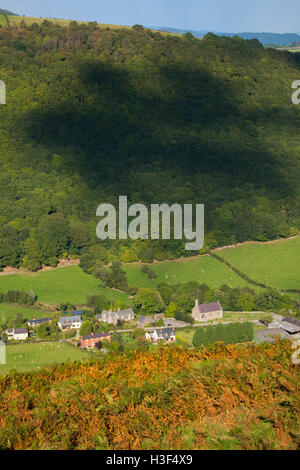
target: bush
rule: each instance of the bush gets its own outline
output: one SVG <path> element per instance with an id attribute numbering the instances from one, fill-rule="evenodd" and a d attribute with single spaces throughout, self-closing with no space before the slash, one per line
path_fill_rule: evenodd
<path id="1" fill-rule="evenodd" d="M 215 326 L 211 325 L 205 328 L 201 327 L 197 328 L 193 338 L 193 343 L 195 347 L 208 346 L 206 345 L 212 344 L 218 341 L 222 341 L 226 344 L 232 344 L 250 341 L 254 340 L 254 333 L 253 324 L 249 322 L 243 323 L 233 323 L 226 325 L 220 324 Z"/>

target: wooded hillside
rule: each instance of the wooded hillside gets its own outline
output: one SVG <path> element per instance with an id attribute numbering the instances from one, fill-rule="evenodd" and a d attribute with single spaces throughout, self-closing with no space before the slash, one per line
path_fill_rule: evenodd
<path id="1" fill-rule="evenodd" d="M 132 203 L 205 203 L 206 247 L 214 247 L 249 240 L 267 240 L 296 234 L 300 227 L 300 108 L 291 103 L 291 83 L 300 77 L 300 55 L 266 49 L 256 40 L 230 39 L 209 34 L 202 40 L 185 37 L 167 36 L 136 26 L 132 29 L 101 29 L 94 23 L 85 24 L 70 23 L 69 27 L 62 27 L 46 20 L 41 25 L 21 23 L 19 28 L 0 28 L 0 77 L 7 85 L 7 106 L 0 106 L 0 182 L 1 188 L 0 211 L 0 267 L 24 265 L 33 270 L 39 269 L 42 263 L 55 266 L 58 258 L 69 254 L 79 256 L 89 251 L 93 258 L 105 262 L 117 259 L 125 261 L 161 259 L 170 259 L 186 254 L 183 241 L 105 242 L 100 250 L 96 237 L 96 207 L 104 201 L 118 205 L 118 195 L 127 195 Z"/>

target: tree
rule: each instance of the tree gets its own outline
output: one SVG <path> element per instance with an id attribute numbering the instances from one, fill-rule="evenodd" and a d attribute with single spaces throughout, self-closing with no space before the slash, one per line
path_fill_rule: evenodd
<path id="1" fill-rule="evenodd" d="M 87 253 L 87 254 L 82 255 L 80 258 L 80 262 L 79 266 L 82 270 L 88 274 L 91 274 L 93 270 L 95 262 L 94 257 L 90 254 Z"/>
<path id="2" fill-rule="evenodd" d="M 134 303 L 135 307 L 141 311 L 149 314 L 153 314 L 162 312 L 164 307 L 164 303 L 159 293 L 155 290 L 150 289 L 146 288 L 141 288 L 143 289 L 139 289 L 134 299 Z"/>
<path id="3" fill-rule="evenodd" d="M 133 262 L 138 261 L 139 258 L 138 257 L 136 253 L 133 249 L 128 249 L 130 248 L 126 249 L 122 255 L 121 260 L 125 263 L 129 263 Z"/>
<path id="4" fill-rule="evenodd" d="M 123 271 L 121 266 L 122 266 L 120 262 L 113 262 L 111 266 L 109 267 L 107 277 L 105 282 L 108 287 L 113 287 L 120 290 L 125 291 L 127 290 L 128 286 L 126 275 L 125 271 Z"/>
<path id="5" fill-rule="evenodd" d="M 273 319 L 273 316 L 270 314 L 266 314 L 262 316 L 259 319 L 259 321 L 267 326 L 271 323 L 272 323 Z"/>
<path id="6" fill-rule="evenodd" d="M 206 335 L 206 331 L 205 328 L 201 327 L 200 327 L 196 329 L 196 330 L 193 337 L 193 345 L 197 348 L 208 345 L 208 339 Z"/>
<path id="7" fill-rule="evenodd" d="M 90 320 L 85 320 L 82 324 L 80 329 L 79 332 L 80 336 L 83 336 L 88 335 L 92 333 L 92 324 Z"/>
<path id="8" fill-rule="evenodd" d="M 87 299 L 87 306 L 93 309 L 95 313 L 102 313 L 102 311 L 108 309 L 110 306 L 110 302 L 107 298 L 107 297 L 103 295 L 89 296 L 88 294 Z"/>

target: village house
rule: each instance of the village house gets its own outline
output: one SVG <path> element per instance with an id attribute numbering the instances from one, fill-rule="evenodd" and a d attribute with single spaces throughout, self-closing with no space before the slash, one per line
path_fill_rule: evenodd
<path id="1" fill-rule="evenodd" d="M 166 342 L 174 342 L 176 339 L 175 332 L 174 328 L 159 328 L 161 329 L 156 329 L 149 331 L 145 334 L 146 339 L 147 339 L 153 342 L 163 341 Z"/>
<path id="2" fill-rule="evenodd" d="M 153 319 L 151 317 L 147 316 L 140 315 L 137 320 L 136 322 L 136 326 L 139 328 L 145 328 L 145 326 L 153 323 Z"/>
<path id="3" fill-rule="evenodd" d="M 6 333 L 8 337 L 8 340 L 17 340 L 15 341 L 26 340 L 28 337 L 28 330 L 24 328 L 10 328 L 6 330 Z"/>
<path id="4" fill-rule="evenodd" d="M 105 322 L 105 323 L 117 325 L 118 323 L 134 321 L 135 315 L 132 309 L 132 308 L 125 309 L 121 310 L 120 308 L 113 310 L 111 308 L 109 311 L 105 310 L 103 310 L 102 314 L 96 316 L 99 322 Z"/>
<path id="5" fill-rule="evenodd" d="M 81 316 L 79 315 L 73 315 L 75 316 L 61 317 L 59 318 L 58 325 L 61 330 L 67 330 L 78 329 L 81 327 L 82 323 Z"/>
<path id="6" fill-rule="evenodd" d="M 106 340 L 109 342 L 111 341 L 111 335 L 108 333 L 91 333 L 91 334 L 79 337 L 79 343 L 81 347 L 85 349 L 97 347 L 95 345 L 101 341 Z"/>
<path id="7" fill-rule="evenodd" d="M 30 328 L 33 328 L 40 325 L 44 323 L 50 323 L 52 320 L 52 318 L 43 318 L 39 319 L 32 319 L 27 322 L 29 323 L 27 323 Z"/>
<path id="8" fill-rule="evenodd" d="M 198 300 L 196 298 L 195 305 L 192 311 L 192 315 L 193 319 L 197 322 L 204 322 L 218 319 L 223 318 L 223 309 L 219 302 L 210 303 L 204 304 L 198 304 Z"/>

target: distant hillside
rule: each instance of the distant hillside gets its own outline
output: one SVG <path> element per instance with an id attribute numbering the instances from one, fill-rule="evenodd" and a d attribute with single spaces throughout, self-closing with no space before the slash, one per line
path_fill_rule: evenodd
<path id="1" fill-rule="evenodd" d="M 9 16 L 20 16 L 15 13 L 13 13 L 7 10 L 3 9 L 0 8 L 0 14 L 5 14 Z"/>
<path id="2" fill-rule="evenodd" d="M 262 32 L 263 33 L 242 32 L 244 33 L 231 33 L 219 32 L 213 31 L 213 33 L 219 36 L 223 36 L 230 37 L 238 36 L 245 40 L 250 39 L 258 39 L 263 45 L 270 44 L 278 45 L 283 46 L 290 46 L 294 43 L 300 42 L 300 35 L 295 33 L 287 33 L 283 34 Z M 180 34 L 184 34 L 188 32 L 192 33 L 196 37 L 201 38 L 205 36 L 209 31 L 201 30 L 200 31 L 194 30 L 183 30 L 174 28 L 162 27 L 153 27 L 152 28 L 157 30 L 162 31 Z"/>

